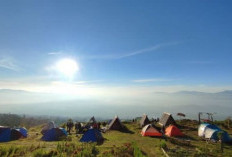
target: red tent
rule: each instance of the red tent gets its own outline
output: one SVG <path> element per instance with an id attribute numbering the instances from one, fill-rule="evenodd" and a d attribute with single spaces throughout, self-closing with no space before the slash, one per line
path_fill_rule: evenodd
<path id="1" fill-rule="evenodd" d="M 161 137 L 162 135 L 162 133 L 161 133 L 155 128 L 151 126 L 153 125 L 149 124 L 144 127 L 143 128 L 141 132 L 141 135 L 144 136 L 156 136 Z"/>
<path id="2" fill-rule="evenodd" d="M 175 136 L 184 136 L 184 135 L 176 126 L 172 125 L 171 125 L 165 129 L 165 135 L 170 136 L 168 137 Z"/>

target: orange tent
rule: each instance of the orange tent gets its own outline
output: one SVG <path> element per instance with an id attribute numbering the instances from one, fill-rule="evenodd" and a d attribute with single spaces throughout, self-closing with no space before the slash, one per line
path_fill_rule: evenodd
<path id="1" fill-rule="evenodd" d="M 158 137 L 162 136 L 162 133 L 161 133 L 155 128 L 151 126 L 153 125 L 149 124 L 145 126 L 144 126 L 141 132 L 141 135 L 144 136 L 158 136 Z"/>
<path id="2" fill-rule="evenodd" d="M 168 137 L 173 136 L 184 136 L 184 134 L 176 127 L 177 126 L 171 125 L 165 129 L 165 135 L 170 136 Z"/>

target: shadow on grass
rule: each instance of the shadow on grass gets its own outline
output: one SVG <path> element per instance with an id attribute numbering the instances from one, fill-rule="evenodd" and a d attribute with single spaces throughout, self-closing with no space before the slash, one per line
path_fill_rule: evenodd
<path id="1" fill-rule="evenodd" d="M 125 133 L 134 134 L 134 132 L 130 130 L 125 126 L 122 130 L 119 130 L 120 132 Z"/>

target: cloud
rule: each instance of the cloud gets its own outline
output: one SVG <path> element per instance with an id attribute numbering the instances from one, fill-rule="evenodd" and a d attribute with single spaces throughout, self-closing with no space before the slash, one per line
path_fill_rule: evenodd
<path id="1" fill-rule="evenodd" d="M 47 54 L 49 55 L 59 55 L 63 53 L 60 51 L 56 51 L 58 52 L 51 52 Z"/>
<path id="2" fill-rule="evenodd" d="M 151 47 L 146 48 L 135 51 L 122 54 L 117 54 L 101 55 L 97 55 L 83 56 L 83 58 L 90 59 L 120 59 L 134 56 L 145 53 L 157 50 L 164 47 L 169 46 L 176 45 L 180 43 L 181 42 L 170 42 L 168 43 L 158 44 Z"/>
<path id="3" fill-rule="evenodd" d="M 172 79 L 168 79 L 156 78 L 152 78 L 150 79 L 142 79 L 136 80 L 132 80 L 132 82 L 138 83 L 142 83 L 155 82 L 161 82 L 172 81 Z"/>
<path id="4" fill-rule="evenodd" d="M 0 61 L 0 68 L 4 68 L 9 70 L 18 71 L 21 69 L 15 64 L 13 59 L 9 58 L 1 58 Z"/>

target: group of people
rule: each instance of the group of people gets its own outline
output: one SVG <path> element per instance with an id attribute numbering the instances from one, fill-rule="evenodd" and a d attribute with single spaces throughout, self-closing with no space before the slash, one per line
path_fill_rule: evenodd
<path id="1" fill-rule="evenodd" d="M 100 122 L 96 123 L 98 122 L 91 123 L 87 123 L 85 126 L 79 122 L 74 123 L 71 119 L 69 119 L 66 124 L 67 130 L 69 134 L 71 134 L 71 130 L 72 130 L 74 126 L 75 128 L 76 133 L 83 133 L 84 131 L 85 130 L 89 130 L 87 129 L 94 128 L 100 130 L 101 124 Z"/>

